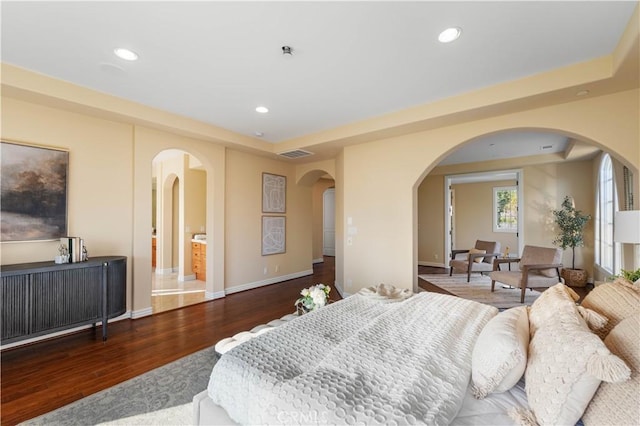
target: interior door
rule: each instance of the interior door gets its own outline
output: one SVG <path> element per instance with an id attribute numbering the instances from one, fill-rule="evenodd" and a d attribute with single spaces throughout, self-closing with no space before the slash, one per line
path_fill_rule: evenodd
<path id="1" fill-rule="evenodd" d="M 335 256 L 335 188 L 328 188 L 323 194 L 323 255 L 330 256 Z"/>

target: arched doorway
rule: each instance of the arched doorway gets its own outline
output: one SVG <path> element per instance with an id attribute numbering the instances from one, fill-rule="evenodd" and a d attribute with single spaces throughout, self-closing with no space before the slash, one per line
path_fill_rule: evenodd
<path id="1" fill-rule="evenodd" d="M 156 313 L 205 301 L 206 283 L 206 202 L 206 172 L 197 158 L 181 150 L 164 150 L 154 158 L 152 168 L 152 204 L 152 245 L 156 247 L 151 253 L 154 258 L 152 271 L 152 311 Z"/>
<path id="2" fill-rule="evenodd" d="M 334 170 L 318 169 L 315 169 L 304 172 L 297 180 L 298 185 L 311 186 L 311 194 L 312 216 L 310 219 L 312 226 L 312 236 L 311 240 L 312 250 L 312 262 L 315 264 L 324 262 L 328 259 L 333 265 L 337 261 L 336 257 L 336 244 L 337 204 L 335 196 L 335 190 L 336 182 L 332 174 Z M 331 193 L 331 208 L 327 208 L 326 199 L 326 193 Z M 329 251 L 325 250 L 328 243 Z M 342 294 L 342 289 L 337 290 Z"/>
<path id="3" fill-rule="evenodd" d="M 516 245 L 502 242 L 502 253 L 508 244 L 511 255 L 519 253 L 524 244 L 550 246 L 555 232 L 549 212 L 567 195 L 573 197 L 579 209 L 593 215 L 595 211 L 595 192 L 596 164 L 603 152 L 608 152 L 593 142 L 557 131 L 512 129 L 474 138 L 462 144 L 440 160 L 436 166 L 429 165 L 430 170 L 419 184 L 417 192 L 417 229 L 413 229 L 417 237 L 418 274 L 431 272 L 424 266 L 447 269 L 452 241 L 461 240 L 453 235 L 448 223 L 453 214 L 449 197 L 454 190 L 458 201 L 463 200 L 456 210 L 466 213 L 461 220 L 466 221 L 468 236 L 466 242 L 472 246 L 474 239 L 504 238 L 497 233 L 491 233 L 492 213 L 496 207 L 490 191 L 506 182 L 470 183 L 468 192 L 458 191 L 451 183 L 452 176 L 461 177 L 467 176 L 471 182 L 478 176 L 499 175 L 508 171 L 517 171 L 516 178 L 508 183 L 518 188 L 521 208 L 519 212 L 519 233 Z M 594 265 L 594 225 L 591 221 L 586 231 L 588 242 L 580 251 L 580 262 L 587 270 L 592 281 L 598 278 L 599 273 Z M 618 159 L 616 168 L 621 175 L 624 163 Z M 511 152 L 507 154 L 496 151 L 503 149 Z"/>

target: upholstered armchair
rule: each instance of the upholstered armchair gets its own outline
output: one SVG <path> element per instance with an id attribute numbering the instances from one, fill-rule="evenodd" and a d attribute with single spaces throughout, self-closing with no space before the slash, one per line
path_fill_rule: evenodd
<path id="1" fill-rule="evenodd" d="M 493 262 L 493 269 L 489 275 L 491 279 L 491 291 L 494 291 L 496 281 L 517 288 L 521 288 L 521 303 L 524 303 L 524 297 L 526 288 L 547 288 L 561 282 L 560 275 L 560 270 L 563 266 L 561 262 L 562 256 L 562 250 L 559 248 L 550 248 L 525 245 L 521 258 L 496 258 Z M 518 269 L 505 271 L 501 270 L 501 264 L 505 263 L 518 263 Z"/>
<path id="2" fill-rule="evenodd" d="M 461 250 L 452 250 L 450 264 L 450 277 L 453 273 L 454 269 L 467 272 L 467 282 L 470 281 L 471 272 L 491 272 L 493 269 L 492 263 L 494 258 L 500 255 L 500 243 L 495 241 L 487 241 L 477 240 L 473 249 Z"/>

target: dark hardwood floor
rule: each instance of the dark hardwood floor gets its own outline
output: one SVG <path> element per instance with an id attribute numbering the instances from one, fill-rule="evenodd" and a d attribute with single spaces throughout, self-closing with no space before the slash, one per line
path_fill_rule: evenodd
<path id="1" fill-rule="evenodd" d="M 33 344 L 6 350 L 1 353 L 1 399 L 0 412 L 2 425 L 13 425 L 50 411 L 212 345 L 224 338 L 295 311 L 294 304 L 301 289 L 317 283 L 333 285 L 335 278 L 335 263 L 333 257 L 325 257 L 324 263 L 314 265 L 314 274 L 309 276 L 230 295 L 223 298 L 135 320 L 125 320 L 109 324 L 109 339 L 102 342 L 100 327 Z M 340 300 L 340 296 L 334 288 L 330 295 L 332 300 Z"/>
<path id="2" fill-rule="evenodd" d="M 33 344 L 6 350 L 1 353 L 1 399 L 0 412 L 2 425 L 13 425 L 50 411 L 212 345 L 221 339 L 249 329 L 294 311 L 294 303 L 301 289 L 317 283 L 333 284 L 335 279 L 334 257 L 325 257 L 324 263 L 314 265 L 314 275 L 230 295 L 225 298 L 207 302 L 134 320 L 125 320 L 109 324 L 109 340 L 102 342 L 100 327 Z M 418 266 L 418 274 L 448 273 L 446 269 Z M 445 291 L 419 279 L 420 286 L 426 290 L 449 294 Z M 340 296 L 334 288 L 331 293 L 332 300 L 340 300 Z"/>

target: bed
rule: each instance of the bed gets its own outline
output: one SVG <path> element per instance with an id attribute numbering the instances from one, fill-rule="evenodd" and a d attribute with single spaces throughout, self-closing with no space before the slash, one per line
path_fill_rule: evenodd
<path id="1" fill-rule="evenodd" d="M 569 287 L 559 284 L 545 291 L 531 307 L 514 308 L 499 312 L 496 308 L 457 297 L 425 292 L 414 295 L 378 286 L 307 314 L 243 335 L 236 341 L 227 341 L 228 348 L 215 365 L 206 391 L 194 397 L 194 424 L 409 424 L 461 425 L 536 424 L 612 424 L 611 404 L 618 406 L 616 424 L 636 424 L 640 416 L 640 385 L 638 374 L 640 351 L 637 332 L 640 327 L 640 288 L 621 279 L 598 287 L 578 307 L 575 302 L 579 298 Z"/>

